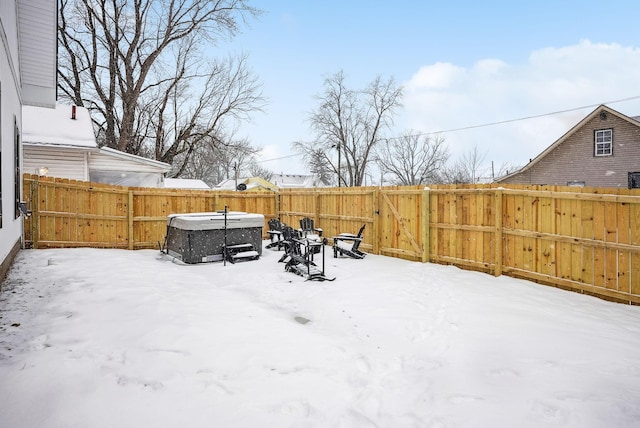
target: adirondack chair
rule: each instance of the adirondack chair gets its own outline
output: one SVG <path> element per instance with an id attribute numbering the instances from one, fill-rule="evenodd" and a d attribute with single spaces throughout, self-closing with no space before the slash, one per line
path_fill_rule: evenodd
<path id="1" fill-rule="evenodd" d="M 284 247 L 283 239 L 284 241 L 282 230 L 285 225 L 277 218 L 273 218 L 268 221 L 268 225 L 269 229 L 267 232 L 269 235 L 271 241 L 265 248 L 272 249 L 270 248 L 275 248 L 278 250 L 285 248 Z"/>
<path id="2" fill-rule="evenodd" d="M 332 281 L 336 278 L 330 278 L 325 275 L 324 266 L 324 247 L 326 243 L 326 238 L 321 238 L 318 240 L 312 238 L 299 236 L 298 232 L 289 226 L 283 227 L 283 238 L 285 253 L 278 262 L 285 262 L 285 270 L 304 277 L 308 280 Z M 322 250 L 322 268 L 318 267 L 313 259 L 313 255 L 319 252 L 318 250 Z"/>
<path id="3" fill-rule="evenodd" d="M 317 244 L 324 242 L 322 236 L 323 230 L 322 228 L 315 228 L 313 219 L 306 217 L 300 219 L 300 227 L 299 232 L 301 237 L 306 239 L 310 241 L 311 245 L 311 258 L 313 261 L 313 254 L 318 254 L 321 250 L 321 246 Z"/>
<path id="4" fill-rule="evenodd" d="M 280 241 L 285 252 L 278 262 L 287 262 L 292 259 L 297 258 L 303 258 L 303 252 L 301 247 L 302 243 L 300 239 L 298 231 L 289 226 L 285 225 L 282 229 L 282 240 Z"/>
<path id="5" fill-rule="evenodd" d="M 315 228 L 314 224 L 314 220 L 308 217 L 300 218 L 300 226 L 301 236 L 306 237 L 310 235 L 316 235 L 322 238 L 323 228 Z"/>
<path id="6" fill-rule="evenodd" d="M 339 254 L 356 259 L 361 259 L 365 257 L 366 253 L 362 252 L 359 247 L 363 239 L 363 235 L 366 224 L 363 224 L 358 233 L 359 234 L 343 233 L 333 237 L 333 248 L 334 258 L 337 258 Z"/>

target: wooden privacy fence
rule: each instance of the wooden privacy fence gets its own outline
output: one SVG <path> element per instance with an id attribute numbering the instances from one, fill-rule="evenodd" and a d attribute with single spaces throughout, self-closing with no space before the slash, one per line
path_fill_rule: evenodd
<path id="1" fill-rule="evenodd" d="M 207 212 L 223 210 L 226 205 L 231 210 L 261 213 L 268 217 L 277 216 L 273 194 L 253 194 L 234 192 L 193 191 L 176 189 L 138 188 L 116 186 L 55 178 L 49 178 L 27 175 L 24 179 L 24 197 L 31 212 L 24 225 L 25 243 L 35 248 L 68 247 L 85 247 L 139 249 L 158 248 L 159 243 L 163 241 L 166 232 L 167 216 L 174 213 Z"/>
<path id="2" fill-rule="evenodd" d="M 625 302 L 640 304 L 640 190 L 527 186 L 499 187 L 495 185 L 410 187 L 372 187 L 282 190 L 278 193 L 221 192 L 122 187 L 26 175 L 24 182 L 24 196 L 33 215 L 25 221 L 25 242 L 34 248 L 55 247 L 93 247 L 139 249 L 157 248 L 164 238 L 167 214 L 216 211 L 228 206 L 230 210 L 260 213 L 267 219 L 276 217 L 296 227 L 301 217 L 312 217 L 328 238 L 340 232 L 355 232 L 365 223 L 365 239 L 361 248 L 368 252 L 418 261 L 451 264 L 496 275 L 505 274 Z"/>

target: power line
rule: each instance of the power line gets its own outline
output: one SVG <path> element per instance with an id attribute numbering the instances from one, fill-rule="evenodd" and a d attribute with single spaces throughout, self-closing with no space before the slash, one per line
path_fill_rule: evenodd
<path id="1" fill-rule="evenodd" d="M 593 108 L 605 104 L 612 104 L 636 99 L 640 99 L 640 95 L 622 99 L 584 106 L 541 114 L 506 120 L 462 127 L 438 131 L 421 133 L 411 135 L 411 137 L 415 137 L 432 135 L 444 133 L 448 133 L 497 125 L 521 121 L 550 116 L 576 111 L 588 108 Z M 390 137 L 385 140 L 392 140 L 404 137 Z"/>
<path id="2" fill-rule="evenodd" d="M 297 157 L 302 155 L 299 154 L 290 154 L 290 155 L 269 159 L 256 161 L 259 163 L 267 162 L 285 159 L 293 157 Z"/>
<path id="3" fill-rule="evenodd" d="M 425 136 L 462 131 L 467 130 L 480 128 L 521 121 L 567 113 L 608 104 L 613 104 L 633 100 L 640 99 L 640 95 L 626 98 L 578 107 L 535 115 L 528 116 L 500 121 L 454 128 L 438 131 L 419 133 L 411 135 L 410 137 L 416 137 Z M 273 161 L 302 156 L 299 154 L 290 154 L 290 155 L 258 161 L 260 163 Z M 384 138 L 388 141 L 403 138 L 405 137 L 403 136 Z"/>

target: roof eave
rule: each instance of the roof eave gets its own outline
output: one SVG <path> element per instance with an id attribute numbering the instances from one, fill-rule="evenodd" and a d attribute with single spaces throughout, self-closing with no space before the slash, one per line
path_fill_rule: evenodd
<path id="1" fill-rule="evenodd" d="M 163 162 L 123 152 L 107 147 L 103 147 L 99 150 L 110 156 L 133 161 L 145 164 L 156 167 L 163 170 L 163 172 L 167 172 L 171 170 L 171 165 Z"/>
<path id="2" fill-rule="evenodd" d="M 48 143 L 42 142 L 22 141 L 22 144 L 27 146 L 44 147 L 60 149 L 79 150 L 97 152 L 100 150 L 96 145 L 96 147 L 66 144 Z"/>

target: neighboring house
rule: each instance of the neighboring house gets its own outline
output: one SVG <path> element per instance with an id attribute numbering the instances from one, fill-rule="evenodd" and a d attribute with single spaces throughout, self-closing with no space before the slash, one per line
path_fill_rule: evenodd
<path id="1" fill-rule="evenodd" d="M 164 174 L 172 168 L 168 164 L 118 151 L 107 147 L 99 148 L 95 140 L 91 118 L 87 109 L 75 106 L 58 104 L 53 108 L 30 106 L 23 107 L 23 128 L 24 172 L 40 174 L 46 170 L 46 175 L 56 177 L 126 186 L 145 187 L 163 187 Z"/>
<path id="2" fill-rule="evenodd" d="M 167 188 L 181 189 L 196 190 L 210 190 L 210 188 L 204 181 L 197 179 L 168 178 L 164 178 L 164 187 Z"/>
<path id="3" fill-rule="evenodd" d="M 324 187 L 318 176 L 314 175 L 285 174 L 274 174 L 271 179 L 271 182 L 281 189 L 290 188 L 311 188 Z"/>
<path id="4" fill-rule="evenodd" d="M 54 107 L 56 100 L 56 78 L 57 60 L 56 55 L 57 0 L 0 0 L 0 209 L 0 282 L 3 278 L 20 247 L 23 228 L 23 223 L 19 208 L 22 188 L 22 160 L 21 139 L 23 126 L 22 105 L 37 105 L 45 107 Z"/>
<path id="5" fill-rule="evenodd" d="M 228 179 L 223 181 L 214 187 L 215 190 L 234 190 L 252 192 L 276 192 L 280 189 L 272 183 L 260 177 L 250 177 L 248 178 Z"/>
<path id="6" fill-rule="evenodd" d="M 274 174 L 269 182 L 261 177 L 255 177 L 232 179 L 227 179 L 215 186 L 215 189 L 222 190 L 260 191 L 273 191 L 277 192 L 279 189 L 296 188 L 309 188 L 324 187 L 317 176 L 313 175 L 281 174 Z"/>
<path id="7" fill-rule="evenodd" d="M 629 117 L 602 104 L 520 170 L 496 180 L 501 183 L 512 184 L 564 185 L 577 186 L 640 188 L 640 121 L 633 117 Z"/>

